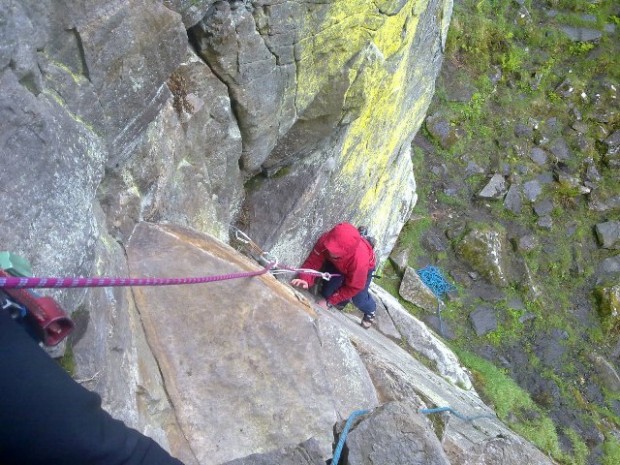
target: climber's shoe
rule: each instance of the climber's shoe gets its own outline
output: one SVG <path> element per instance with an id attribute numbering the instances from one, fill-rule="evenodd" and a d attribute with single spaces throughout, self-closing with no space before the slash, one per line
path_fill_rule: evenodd
<path id="1" fill-rule="evenodd" d="M 361 326 L 366 329 L 370 328 L 372 325 L 375 319 L 375 314 L 373 313 L 371 314 L 364 314 L 364 316 L 361 321 Z"/>

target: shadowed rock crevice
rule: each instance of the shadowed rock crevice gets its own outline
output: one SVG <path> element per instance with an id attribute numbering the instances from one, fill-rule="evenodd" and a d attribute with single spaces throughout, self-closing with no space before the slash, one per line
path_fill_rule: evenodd
<path id="1" fill-rule="evenodd" d="M 81 73 L 85 76 L 88 81 L 91 81 L 90 76 L 83 45 L 82 40 L 79 33 L 76 28 L 73 28 L 68 31 L 74 36 L 77 45 L 78 55 L 81 66 Z"/>

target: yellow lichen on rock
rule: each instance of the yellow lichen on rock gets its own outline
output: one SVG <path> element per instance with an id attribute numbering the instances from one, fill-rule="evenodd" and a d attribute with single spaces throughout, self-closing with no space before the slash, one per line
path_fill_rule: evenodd
<path id="1" fill-rule="evenodd" d="M 297 110 L 300 114 L 324 87 L 330 84 L 333 78 L 341 74 L 347 68 L 346 63 L 362 50 L 370 38 L 368 26 L 369 18 L 375 18 L 370 20 L 371 25 L 376 23 L 376 9 L 374 2 L 367 0 L 342 0 L 327 4 L 309 4 L 305 19 L 306 30 L 301 33 L 302 38 L 295 49 L 298 56 L 297 69 L 297 95 L 296 106 Z"/>

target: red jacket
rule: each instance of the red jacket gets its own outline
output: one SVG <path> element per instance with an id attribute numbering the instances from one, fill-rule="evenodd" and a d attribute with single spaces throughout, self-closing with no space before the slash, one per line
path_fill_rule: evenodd
<path id="1" fill-rule="evenodd" d="M 312 251 L 301 267 L 320 271 L 326 261 L 331 262 L 344 278 L 343 285 L 327 300 L 330 304 L 334 305 L 351 298 L 365 288 L 369 271 L 375 268 L 376 262 L 375 256 L 372 246 L 360 234 L 356 227 L 348 223 L 340 223 L 319 238 Z M 317 276 L 300 273 L 299 278 L 313 285 Z"/>

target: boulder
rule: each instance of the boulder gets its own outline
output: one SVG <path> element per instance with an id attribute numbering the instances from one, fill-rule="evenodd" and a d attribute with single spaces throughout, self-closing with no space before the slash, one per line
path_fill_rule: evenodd
<path id="1" fill-rule="evenodd" d="M 466 263 L 492 283 L 501 287 L 506 287 L 511 281 L 511 267 L 508 255 L 508 241 L 505 230 L 502 228 L 481 224 L 470 225 L 466 233 L 455 245 L 455 249 L 458 254 Z"/>
<path id="2" fill-rule="evenodd" d="M 438 302 L 436 297 L 430 288 L 427 287 L 413 268 L 407 266 L 399 288 L 399 293 L 402 298 L 427 311 L 432 312 L 436 310 Z"/>
<path id="3" fill-rule="evenodd" d="M 485 186 L 477 195 L 482 198 L 493 199 L 499 199 L 503 198 L 507 190 L 505 178 L 500 174 L 494 174 L 489 181 Z"/>
<path id="4" fill-rule="evenodd" d="M 406 402 L 390 402 L 377 409 L 357 422 L 348 433 L 343 455 L 348 465 L 380 465 L 397 464 L 420 465 L 449 465 L 450 461 L 443 449 L 440 441 L 433 430 L 429 421 L 423 415 L 419 414 L 414 406 Z M 400 426 L 394 429 L 395 424 Z"/>
<path id="5" fill-rule="evenodd" d="M 609 280 L 601 283 L 595 287 L 594 294 L 598 302 L 598 312 L 603 322 L 604 328 L 609 331 L 615 330 L 620 327 L 620 284 L 618 284 L 616 280 Z"/>
<path id="6" fill-rule="evenodd" d="M 620 249 L 620 221 L 608 221 L 606 222 L 597 224 L 595 227 L 595 230 L 597 238 L 601 247 L 608 249 L 612 249 L 616 250 Z"/>
<path id="7" fill-rule="evenodd" d="M 415 8 L 407 1 L 383 3 L 379 11 L 373 2 L 317 3 L 277 2 L 249 13 L 241 2 L 218 6 L 214 17 L 203 20 L 195 34 L 202 55 L 230 88 L 243 138 L 242 169 L 251 178 L 240 217 L 240 226 L 259 244 L 279 257 L 283 262 L 300 263 L 321 233 L 343 220 L 368 225 L 377 241 L 377 255 L 382 260 L 388 256 L 417 199 L 411 159 L 411 140 L 424 120 L 441 64 L 441 47 L 446 15 L 450 13 L 452 2 L 434 0 Z"/>
<path id="8" fill-rule="evenodd" d="M 429 331 L 427 327 L 408 313 L 396 299 L 379 287 L 373 285 L 372 289 L 375 296 L 385 307 L 399 333 L 409 347 L 429 359 L 434 365 L 437 372 L 446 379 L 464 389 L 472 389 L 471 380 L 453 353 L 445 344 Z"/>
<path id="9" fill-rule="evenodd" d="M 177 68 L 168 83 L 173 96 L 135 146 L 133 157 L 116 170 L 109 170 L 98 192 L 101 203 L 106 213 L 108 230 L 119 240 L 127 240 L 135 224 L 142 219 L 169 222 L 213 235 L 223 240 L 228 238 L 229 224 L 240 210 L 243 194 L 243 174 L 239 167 L 242 150 L 242 140 L 226 87 L 194 53 L 188 53 L 185 62 Z"/>
<path id="10" fill-rule="evenodd" d="M 246 457 L 226 462 L 220 465 L 272 465 L 276 464 L 281 465 L 326 465 L 318 443 L 315 439 L 311 438 L 306 441 L 295 446 L 291 446 L 269 452 L 252 454 Z"/>
<path id="11" fill-rule="evenodd" d="M 571 41 L 576 42 L 595 42 L 599 40 L 602 36 L 602 32 L 598 30 L 589 28 L 581 27 L 575 27 L 564 25 L 560 26 L 560 30 L 566 34 Z"/>
<path id="12" fill-rule="evenodd" d="M 494 309 L 487 307 L 481 307 L 470 313 L 469 318 L 475 331 L 477 336 L 483 336 L 497 329 L 498 323 L 496 313 Z"/>
<path id="13" fill-rule="evenodd" d="M 332 439 L 331 428 L 339 415 L 346 416 L 351 408 L 369 408 L 377 405 L 372 383 L 357 354 L 338 328 L 325 322 L 317 329 L 315 323 L 316 313 L 297 299 L 293 293 L 269 275 L 193 286 L 134 288 L 133 295 L 149 345 L 158 363 L 168 396 L 175 409 L 178 428 L 169 425 L 168 438 L 174 455 L 188 454 L 188 445 L 200 465 L 218 464 L 264 450 L 278 449 L 284 444 L 296 444 L 314 436 L 319 441 L 325 454 Z M 132 275 L 182 276 L 197 270 L 204 274 L 224 274 L 260 269 L 228 246 L 211 238 L 178 228 L 139 224 L 126 249 Z M 184 442 L 170 441 L 175 435 L 184 438 Z"/>

